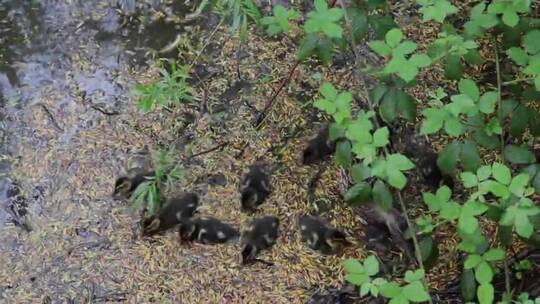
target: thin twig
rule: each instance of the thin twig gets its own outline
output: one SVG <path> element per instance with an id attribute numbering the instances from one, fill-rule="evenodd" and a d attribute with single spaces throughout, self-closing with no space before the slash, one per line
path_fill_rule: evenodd
<path id="1" fill-rule="evenodd" d="M 501 74 L 499 58 L 498 50 L 498 46 L 496 38 L 494 40 L 495 63 L 496 65 L 497 83 L 497 87 L 498 115 L 499 121 L 501 128 L 500 140 L 501 150 L 501 156 L 503 163 L 505 162 L 504 151 L 504 119 L 502 105 L 502 97 L 501 86 L 502 88 Z M 504 259 L 505 282 L 505 286 L 506 292 L 509 296 L 511 293 L 510 280 L 510 274 L 507 259 Z"/>
<path id="2" fill-rule="evenodd" d="M 42 103 L 38 103 L 37 105 L 39 105 L 44 111 L 53 125 L 58 131 L 63 132 L 64 132 L 64 129 L 59 125 L 54 117 L 46 105 Z"/>
<path id="3" fill-rule="evenodd" d="M 425 271 L 423 263 L 419 244 L 415 229 L 411 220 L 408 214 L 408 210 L 405 204 L 402 196 L 400 191 L 396 191 L 399 203 L 408 226 L 412 233 L 411 234 L 415 251 L 416 259 L 418 260 L 418 264 L 421 270 Z M 373 111 L 375 110 L 368 91 L 367 90 L 367 85 L 363 75 L 359 75 L 358 70 L 355 74 L 360 82 L 360 86 L 362 89 L 364 97 L 367 101 L 370 110 Z M 352 24 L 347 13 L 347 10 L 343 0 L 338 0 L 343 10 L 346 22 L 349 29 L 352 29 Z M 360 62 L 359 57 L 356 51 L 356 44 L 353 37 L 351 35 L 351 43 L 353 47 L 353 51 L 355 58 L 355 64 L 358 64 Z M 388 148 L 386 146 L 382 149 L 387 157 L 390 154 Z M 378 129 L 380 127 L 377 119 L 373 119 L 376 126 Z M 427 290 L 427 284 L 425 278 L 423 278 L 422 281 Z M 429 303 L 433 303 L 431 297 L 429 297 Z"/>
<path id="4" fill-rule="evenodd" d="M 300 64 L 300 60 L 296 60 L 295 64 L 290 68 L 288 75 L 280 84 L 278 88 L 270 98 L 263 109 L 259 114 L 255 124 L 258 131 L 266 119 L 267 115 L 267 111 L 273 106 L 275 101 L 277 97 L 282 91 L 286 84 L 290 82 L 293 76 L 295 71 Z M 333 0 L 330 4 L 331 9 L 335 5 L 338 0 Z"/>
<path id="5" fill-rule="evenodd" d="M 223 149 L 225 146 L 229 144 L 229 141 L 225 141 L 225 142 L 219 144 L 209 149 L 199 152 L 188 157 L 187 160 L 190 160 L 194 158 L 202 155 L 207 154 L 214 151 Z"/>
<path id="6" fill-rule="evenodd" d="M 204 44 L 195 57 L 189 66 L 188 71 L 192 68 L 204 51 L 219 28 L 222 24 L 224 20 L 224 18 L 221 18 L 221 19 L 209 36 L 206 40 Z"/>

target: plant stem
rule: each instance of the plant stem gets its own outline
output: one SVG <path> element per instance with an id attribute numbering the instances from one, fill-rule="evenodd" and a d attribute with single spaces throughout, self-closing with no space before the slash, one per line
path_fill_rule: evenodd
<path id="1" fill-rule="evenodd" d="M 525 78 L 519 78 L 514 80 L 503 82 L 501 84 L 502 86 L 506 86 L 519 83 L 522 82 L 531 81 L 535 79 L 534 77 L 529 77 Z"/>
<path id="2" fill-rule="evenodd" d="M 418 240 L 415 229 L 411 220 L 408 214 L 408 210 L 405 204 L 402 196 L 400 191 L 396 191 L 399 203 L 408 226 L 412 233 L 411 233 L 417 261 L 420 269 L 425 273 L 425 269 L 423 264 L 422 257 Z M 343 0 L 338 0 L 339 3 L 344 12 L 345 19 L 348 26 L 351 34 L 350 41 L 353 51 L 355 58 L 355 65 L 359 64 L 360 60 L 356 50 L 356 44 L 352 35 L 352 24 L 349 18 L 345 4 Z M 364 97 L 368 104 L 370 110 L 375 111 L 374 107 L 367 89 L 367 85 L 363 76 L 359 73 L 357 68 L 355 74 L 360 83 L 360 86 L 363 92 Z M 429 294 L 427 283 L 424 277 L 421 281 Z M 383 149 L 385 155 L 387 156 L 390 154 L 388 148 L 385 146 Z M 377 119 L 373 119 L 376 126 L 378 129 L 380 127 Z M 430 295 L 429 299 L 429 303 L 433 303 Z"/>
<path id="3" fill-rule="evenodd" d="M 497 79 L 497 88 L 498 92 L 497 96 L 498 106 L 498 117 L 501 128 L 501 133 L 500 138 L 501 144 L 501 156 L 503 163 L 505 162 L 504 151 L 504 119 L 502 105 L 502 94 L 501 90 L 502 86 L 501 76 L 500 63 L 498 51 L 498 43 L 495 37 L 494 42 L 495 59 Z M 504 261 L 505 281 L 505 286 L 506 292 L 509 296 L 511 294 L 510 281 L 510 277 L 507 259 L 505 257 Z"/>
<path id="4" fill-rule="evenodd" d="M 501 127 L 502 130 L 500 136 L 501 153 L 502 161 L 504 162 L 505 161 L 504 156 L 504 119 L 502 105 L 502 99 L 501 86 L 502 88 L 501 75 L 499 57 L 497 43 L 496 38 L 494 41 L 495 58 L 496 62 L 495 63 L 496 67 L 497 81 L 497 93 L 498 111 L 498 115 L 499 123 Z"/>

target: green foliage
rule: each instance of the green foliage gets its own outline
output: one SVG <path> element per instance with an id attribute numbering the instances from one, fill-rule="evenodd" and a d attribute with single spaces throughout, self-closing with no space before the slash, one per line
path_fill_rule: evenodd
<path id="1" fill-rule="evenodd" d="M 156 214 L 162 206 L 163 201 L 162 194 L 162 188 L 165 186 L 169 186 L 173 183 L 183 178 L 183 169 L 179 163 L 175 161 L 171 152 L 163 151 L 159 151 L 153 162 L 154 166 L 154 175 L 137 187 L 132 196 L 133 208 L 137 210 L 145 209 L 148 213 L 150 215 Z"/>
<path id="2" fill-rule="evenodd" d="M 445 105 L 440 105 L 426 109 L 422 112 L 425 117 L 421 127 L 421 134 L 432 134 L 444 129 L 447 134 L 454 137 L 460 136 L 466 130 L 465 123 L 460 119 L 464 115 L 472 117 L 484 117 L 495 112 L 498 95 L 496 91 L 490 91 L 481 95 L 479 89 L 474 81 L 467 79 L 461 79 L 458 86 L 460 94 L 451 96 L 451 102 Z M 501 134 L 502 129 L 497 119 L 491 119 L 489 123 L 484 125 L 481 129 L 488 135 L 497 134 Z"/>
<path id="3" fill-rule="evenodd" d="M 376 40 L 369 43 L 370 48 L 379 55 L 390 59 L 382 71 L 383 74 L 396 74 L 406 82 L 412 81 L 418 73 L 420 68 L 423 68 L 431 65 L 432 61 L 428 55 L 424 54 L 413 54 L 417 48 L 417 44 L 408 40 L 403 41 L 403 32 L 399 29 L 395 28 L 387 32 L 385 37 L 385 41 L 380 40 Z"/>
<path id="4" fill-rule="evenodd" d="M 359 287 L 361 297 L 369 294 L 375 297 L 382 296 L 389 299 L 389 303 L 416 303 L 428 301 L 430 297 L 421 281 L 424 277 L 424 271 L 420 270 L 412 271 L 407 271 L 404 278 L 405 284 L 401 285 L 395 282 L 390 282 L 382 278 L 372 278 L 379 273 L 379 262 L 374 256 L 370 256 L 362 262 L 350 259 L 344 262 L 344 267 L 347 274 L 345 279 L 350 283 Z"/>
<path id="5" fill-rule="evenodd" d="M 447 0 L 417 0 L 417 3 L 421 5 L 420 12 L 423 16 L 423 22 L 434 20 L 440 23 L 444 22 L 445 18 L 450 15 L 457 13 L 458 9 L 454 6 Z"/>
<path id="6" fill-rule="evenodd" d="M 287 10 L 287 9 L 280 5 L 276 5 L 273 9 L 273 16 L 270 16 L 262 18 L 261 21 L 262 24 L 267 26 L 267 33 L 272 36 L 274 36 L 283 33 L 288 34 L 290 26 L 289 23 L 290 20 L 295 20 L 299 19 L 300 15 L 296 10 L 292 9 Z"/>
<path id="7" fill-rule="evenodd" d="M 531 0 L 494 0 L 488 7 L 488 12 L 492 14 L 502 15 L 502 19 L 503 23 L 511 27 L 516 26 L 519 22 L 519 13 L 526 13 L 530 12 Z"/>
<path id="8" fill-rule="evenodd" d="M 138 100 L 138 108 L 144 112 L 149 112 L 156 108 L 166 108 L 171 106 L 175 106 L 181 103 L 189 102 L 193 100 L 192 94 L 193 90 L 187 81 L 189 77 L 189 66 L 181 66 L 177 68 L 173 62 L 170 67 L 171 73 L 164 68 L 160 69 L 161 78 L 155 82 L 147 84 L 140 84 L 135 86 L 135 94 Z"/>
<path id="9" fill-rule="evenodd" d="M 513 47 L 507 50 L 506 53 L 512 60 L 522 68 L 522 72 L 530 77 L 534 84 L 536 88 L 536 90 L 540 91 L 540 30 L 536 29 L 528 32 L 524 37 L 524 45 L 525 49 L 517 47 Z"/>
<path id="10" fill-rule="evenodd" d="M 324 0 L 315 0 L 315 6 L 316 10 L 311 12 L 307 14 L 307 20 L 305 23 L 305 29 L 306 33 L 323 33 L 327 36 L 331 38 L 341 38 L 343 34 L 343 30 L 341 26 L 338 22 L 342 19 L 343 13 L 341 9 L 335 8 L 329 8 L 327 2 Z"/>

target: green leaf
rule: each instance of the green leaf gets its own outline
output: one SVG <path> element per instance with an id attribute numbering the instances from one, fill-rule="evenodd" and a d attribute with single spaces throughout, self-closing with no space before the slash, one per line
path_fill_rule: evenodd
<path id="1" fill-rule="evenodd" d="M 328 9 L 328 6 L 325 0 L 315 0 L 316 11 L 313 11 L 307 14 L 307 20 L 304 25 L 305 30 L 307 33 L 311 33 L 322 32 L 327 36 L 331 38 L 341 38 L 343 30 L 340 25 L 335 22 L 339 21 L 342 18 L 343 14 L 342 10 L 337 8 L 332 8 Z"/>
<path id="2" fill-rule="evenodd" d="M 475 216 L 480 215 L 484 213 L 488 210 L 488 206 L 480 202 L 473 200 L 469 200 L 463 205 L 462 212 L 468 215 Z"/>
<path id="3" fill-rule="evenodd" d="M 386 146 L 389 142 L 389 131 L 387 127 L 383 127 L 376 130 L 373 134 L 373 145 L 376 147 L 382 147 Z"/>
<path id="4" fill-rule="evenodd" d="M 477 294 L 478 299 L 480 303 L 481 304 L 489 304 L 493 303 L 494 297 L 494 289 L 492 285 L 490 284 L 483 284 L 478 287 Z"/>
<path id="5" fill-rule="evenodd" d="M 481 262 L 476 269 L 475 274 L 476 279 L 481 285 L 490 283 L 492 281 L 493 277 L 493 271 L 490 265 L 486 262 Z"/>
<path id="6" fill-rule="evenodd" d="M 488 166 L 483 166 L 478 169 L 477 173 L 478 179 L 479 181 L 483 181 L 490 177 L 492 173 L 491 166 L 487 165 Z"/>
<path id="7" fill-rule="evenodd" d="M 438 201 L 443 202 L 447 202 L 450 200 L 452 192 L 449 187 L 445 185 L 439 188 L 436 193 L 436 197 Z"/>
<path id="8" fill-rule="evenodd" d="M 462 275 L 461 277 L 461 281 L 460 285 L 461 289 L 461 294 L 463 298 L 463 300 L 467 302 L 471 302 L 474 300 L 476 293 L 476 285 L 477 285 L 475 280 L 473 271 L 471 270 L 465 270 Z"/>
<path id="9" fill-rule="evenodd" d="M 361 164 L 355 164 L 351 169 L 351 174 L 354 181 L 358 183 L 363 181 L 371 177 L 371 170 L 368 166 Z"/>
<path id="10" fill-rule="evenodd" d="M 462 134 L 463 130 L 463 125 L 458 117 L 448 117 L 445 122 L 445 125 L 444 123 L 446 133 L 451 136 L 456 137 Z"/>
<path id="11" fill-rule="evenodd" d="M 469 171 L 473 171 L 477 170 L 480 165 L 481 160 L 477 146 L 475 143 L 467 139 L 462 145 L 461 150 L 460 157 L 464 170 Z"/>
<path id="12" fill-rule="evenodd" d="M 431 193 L 424 192 L 423 195 L 423 199 L 424 201 L 431 211 L 436 212 L 440 210 L 443 202 L 440 201 L 437 197 L 437 196 Z"/>
<path id="13" fill-rule="evenodd" d="M 472 234 L 477 230 L 479 226 L 478 221 L 474 216 L 462 212 L 460 216 L 459 217 L 458 228 L 463 232 L 467 234 Z"/>
<path id="14" fill-rule="evenodd" d="M 393 49 L 392 54 L 394 56 L 404 56 L 413 53 L 417 48 L 417 44 L 411 41 L 404 41 L 399 44 Z M 412 56 L 411 59 L 412 61 Z"/>
<path id="15" fill-rule="evenodd" d="M 502 18 L 503 22 L 507 25 L 511 27 L 515 27 L 519 22 L 519 18 L 518 14 L 514 11 L 510 10 L 508 10 L 503 13 Z"/>
<path id="16" fill-rule="evenodd" d="M 507 198 L 510 194 L 507 187 L 504 185 L 498 182 L 491 180 L 486 180 L 488 181 L 481 182 L 479 185 L 479 189 L 482 191 L 486 192 L 490 192 L 497 196 L 498 197 L 503 198 Z"/>
<path id="17" fill-rule="evenodd" d="M 505 251 L 499 248 L 494 248 L 489 250 L 483 255 L 483 259 L 489 262 L 499 261 L 504 259 L 505 255 Z"/>
<path id="18" fill-rule="evenodd" d="M 394 28 L 386 33 L 385 38 L 386 42 L 391 48 L 395 48 L 398 44 L 403 38 L 403 34 L 401 30 L 397 28 Z"/>
<path id="19" fill-rule="evenodd" d="M 476 254 L 472 254 L 468 256 L 464 264 L 464 269 L 472 269 L 477 267 L 483 260 L 481 256 Z"/>
<path id="20" fill-rule="evenodd" d="M 417 109 L 416 104 L 413 98 L 408 94 L 402 90 L 397 90 L 396 95 L 397 110 L 401 116 L 411 122 L 414 122 L 416 118 L 416 113 Z"/>
<path id="21" fill-rule="evenodd" d="M 506 51 L 506 54 L 515 62 L 519 65 L 524 66 L 528 63 L 529 59 L 529 57 L 527 53 L 522 49 L 517 47 L 512 47 Z"/>
<path id="22" fill-rule="evenodd" d="M 524 194 L 525 188 L 527 185 L 529 181 L 529 175 L 525 174 L 520 174 L 516 176 L 512 179 L 512 180 L 509 187 L 510 192 L 519 197 L 522 197 Z"/>
<path id="23" fill-rule="evenodd" d="M 379 271 L 379 263 L 376 257 L 372 255 L 371 255 L 365 259 L 364 262 L 364 268 L 367 275 L 372 276 L 376 275 Z"/>
<path id="24" fill-rule="evenodd" d="M 367 13 L 365 10 L 354 7 L 347 8 L 350 17 L 349 17 L 352 22 L 352 29 L 351 27 L 353 38 L 354 36 L 355 41 L 359 41 L 365 38 L 369 30 L 368 25 L 368 20 Z"/>
<path id="25" fill-rule="evenodd" d="M 297 58 L 302 61 L 305 60 L 313 55 L 314 55 L 318 45 L 319 39 L 318 35 L 314 33 L 310 33 L 312 34 L 307 34 L 302 40 L 299 45 L 297 54 Z"/>
<path id="26" fill-rule="evenodd" d="M 344 197 L 346 202 L 351 205 L 355 205 L 369 202 L 372 198 L 372 193 L 370 185 L 364 182 L 361 182 L 356 184 L 347 191 Z"/>
<path id="27" fill-rule="evenodd" d="M 364 267 L 363 266 L 358 260 L 354 259 L 347 259 L 343 264 L 345 271 L 349 273 L 365 273 Z"/>
<path id="28" fill-rule="evenodd" d="M 388 167 L 386 172 L 387 174 L 388 179 L 388 183 L 395 188 L 402 190 L 405 186 L 407 182 L 407 179 L 404 174 L 400 171 L 396 169 L 389 167 Z"/>
<path id="29" fill-rule="evenodd" d="M 346 168 L 350 167 L 350 166 L 352 162 L 351 143 L 348 141 L 339 141 L 336 146 L 336 156 L 334 159 L 337 164 L 341 166 Z"/>
<path id="30" fill-rule="evenodd" d="M 524 37 L 524 44 L 525 48 L 529 54 L 535 54 L 539 52 L 540 50 L 540 30 L 536 29 L 535 30 L 529 31 Z"/>
<path id="31" fill-rule="evenodd" d="M 455 141 L 448 145 L 447 145 L 439 155 L 437 160 L 437 164 L 442 171 L 447 174 L 451 174 L 455 168 L 459 159 L 460 154 L 461 150 L 461 146 L 459 142 Z"/>
<path id="32" fill-rule="evenodd" d="M 479 101 L 479 107 L 480 111 L 484 113 L 489 114 L 493 113 L 495 109 L 495 105 L 497 101 L 498 97 L 498 96 L 497 92 L 488 92 L 484 94 L 483 94 Z"/>
<path id="33" fill-rule="evenodd" d="M 390 168 L 402 171 L 409 170 L 415 167 L 414 163 L 410 161 L 407 157 L 401 154 L 397 153 L 395 154 L 391 154 L 387 156 L 387 161 Z"/>
<path id="34" fill-rule="evenodd" d="M 463 182 L 465 188 L 469 188 L 476 187 L 478 184 L 478 179 L 476 175 L 470 172 L 464 172 L 460 174 L 460 177 Z"/>
<path id="35" fill-rule="evenodd" d="M 323 96 L 327 99 L 332 101 L 336 99 L 338 94 L 337 90 L 336 90 L 332 84 L 328 82 L 324 82 L 321 86 L 320 91 Z"/>
<path id="36" fill-rule="evenodd" d="M 360 286 L 365 283 L 370 281 L 370 280 L 369 276 L 363 273 L 350 273 L 346 275 L 345 279 L 350 283 L 357 286 Z"/>
<path id="37" fill-rule="evenodd" d="M 420 68 L 429 67 L 427 66 L 431 65 L 432 60 L 431 59 L 428 55 L 424 54 L 415 54 L 411 56 L 410 61 L 412 63 L 416 66 Z"/>
<path id="38" fill-rule="evenodd" d="M 375 52 L 379 55 L 385 57 L 390 55 L 391 53 L 392 55 L 392 50 L 384 41 L 376 40 L 377 41 L 372 41 L 368 43 L 369 47 Z"/>
<path id="39" fill-rule="evenodd" d="M 379 112 L 381 116 L 382 119 L 387 123 L 391 123 L 395 118 L 397 114 L 397 109 L 396 98 L 397 94 L 396 89 L 391 89 L 383 96 L 382 101 L 379 108 Z"/>
<path id="40" fill-rule="evenodd" d="M 529 164 L 533 163 L 537 160 L 536 159 L 533 153 L 529 151 L 526 147 L 522 146 L 511 145 L 507 145 L 504 149 L 504 155 L 506 159 L 510 162 L 514 164 Z"/>
<path id="41" fill-rule="evenodd" d="M 509 184 L 511 180 L 511 172 L 509 168 L 502 164 L 497 162 L 496 162 L 492 164 L 492 174 L 495 179 L 501 183 L 505 185 Z"/>
<path id="42" fill-rule="evenodd" d="M 393 200 L 392 195 L 389 190 L 387 186 L 382 181 L 378 180 L 374 183 L 373 190 L 373 198 L 375 202 L 376 203 L 384 209 L 382 210 L 389 210 L 392 206 Z"/>
<path id="43" fill-rule="evenodd" d="M 465 94 L 474 100 L 478 100 L 480 96 L 480 93 L 478 88 L 475 82 L 469 79 L 461 79 L 458 86 L 459 88 L 460 93 Z"/>
<path id="44" fill-rule="evenodd" d="M 460 79 L 463 75 L 463 65 L 461 61 L 461 57 L 458 55 L 448 55 L 446 59 L 445 70 L 445 77 L 451 80 L 455 80 Z"/>
<path id="45" fill-rule="evenodd" d="M 366 296 L 370 291 L 371 285 L 372 284 L 368 282 L 363 284 L 362 283 L 360 290 L 360 295 L 361 297 Z"/>
<path id="46" fill-rule="evenodd" d="M 403 287 L 403 294 L 407 299 L 408 300 L 414 302 L 421 302 L 428 301 L 430 298 L 429 294 L 426 291 L 423 285 L 420 281 L 415 281 Z"/>
<path id="47" fill-rule="evenodd" d="M 389 89 L 387 86 L 379 84 L 369 92 L 370 97 L 371 101 L 375 104 L 379 103 L 384 96 L 389 90 Z"/>
<path id="48" fill-rule="evenodd" d="M 425 135 L 434 133 L 440 130 L 443 126 L 444 121 L 446 120 L 448 116 L 447 112 L 443 109 L 432 108 L 428 108 L 422 112 L 426 119 L 424 119 L 421 128 L 421 134 Z"/>
<path id="49" fill-rule="evenodd" d="M 461 211 L 461 206 L 458 204 L 454 202 L 449 202 L 442 205 L 440 216 L 444 219 L 449 220 L 454 220 L 458 218 L 459 218 Z"/>
<path id="50" fill-rule="evenodd" d="M 380 294 L 386 298 L 393 298 L 397 296 L 401 293 L 402 289 L 396 282 L 386 282 L 379 287 Z"/>

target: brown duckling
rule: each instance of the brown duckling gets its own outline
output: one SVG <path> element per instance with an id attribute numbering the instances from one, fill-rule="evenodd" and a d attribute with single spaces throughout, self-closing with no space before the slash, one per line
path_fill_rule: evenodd
<path id="1" fill-rule="evenodd" d="M 242 264 L 247 264 L 251 262 L 258 261 L 269 264 L 271 264 L 256 258 L 257 254 L 262 250 L 268 249 L 275 244 L 278 236 L 279 219 L 274 216 L 264 216 L 253 221 L 250 230 L 245 232 L 242 240 L 243 244 L 243 248 L 241 253 L 242 259 Z"/>
<path id="2" fill-rule="evenodd" d="M 347 240 L 345 233 L 329 225 L 326 221 L 319 217 L 303 215 L 299 217 L 298 224 L 299 224 L 302 241 L 306 242 L 309 248 L 320 252 L 325 255 L 334 254 L 343 246 L 350 244 Z"/>
<path id="3" fill-rule="evenodd" d="M 263 165 L 252 165 L 243 180 L 240 188 L 241 196 L 241 206 L 243 211 L 253 211 L 264 202 L 269 195 L 271 191 L 270 184 L 270 175 Z"/>
<path id="4" fill-rule="evenodd" d="M 228 224 L 211 217 L 204 217 L 206 218 L 188 219 L 183 220 L 180 222 L 179 231 L 180 239 L 184 241 L 195 241 L 204 244 L 217 244 L 230 242 L 238 239 L 240 235 L 237 229 Z"/>
<path id="5" fill-rule="evenodd" d="M 329 126 L 325 125 L 319 132 L 316 137 L 310 140 L 307 145 L 303 152 L 302 161 L 302 165 L 310 165 L 324 160 L 335 152 L 335 143 L 330 140 L 329 135 Z"/>
<path id="6" fill-rule="evenodd" d="M 143 220 L 142 225 L 143 230 L 142 234 L 146 236 L 152 235 L 172 228 L 177 225 L 183 220 L 191 218 L 195 213 L 199 205 L 199 197 L 194 193 L 185 193 L 184 195 L 170 199 L 160 211 L 159 214 L 151 216 Z"/>

